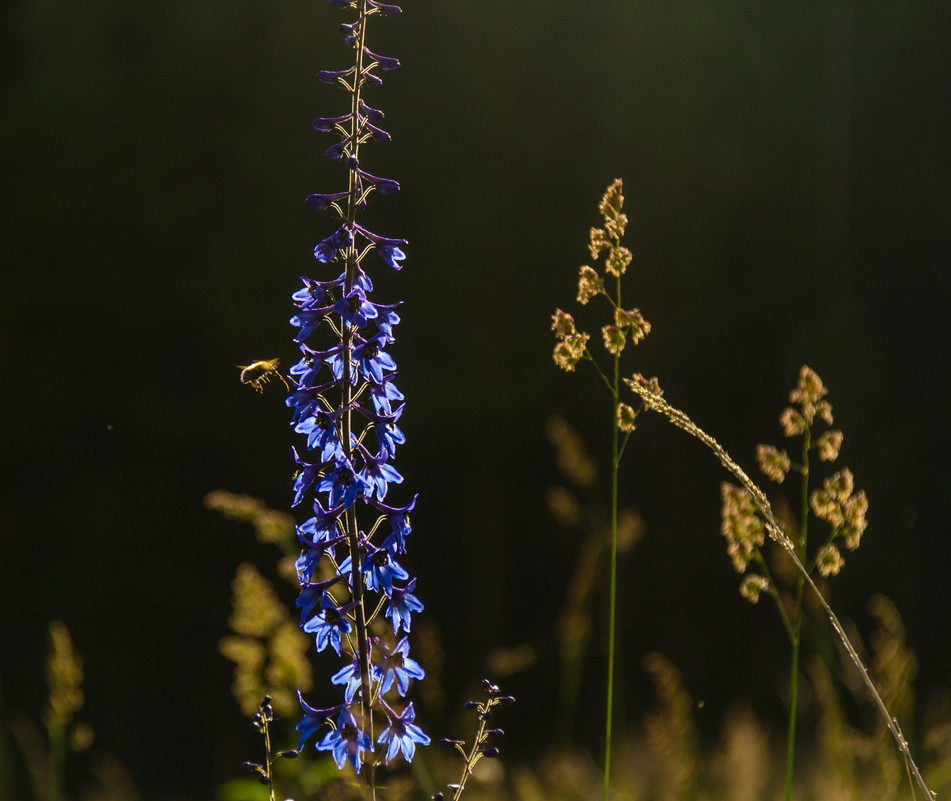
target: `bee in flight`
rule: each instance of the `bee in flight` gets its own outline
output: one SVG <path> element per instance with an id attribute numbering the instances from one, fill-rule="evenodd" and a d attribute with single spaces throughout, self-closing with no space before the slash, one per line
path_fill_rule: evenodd
<path id="1" fill-rule="evenodd" d="M 256 361 L 246 366 L 238 365 L 241 370 L 240 381 L 245 384 L 249 384 L 259 393 L 263 392 L 263 385 L 269 381 L 272 376 L 278 377 L 289 391 L 290 387 L 285 379 L 278 369 L 279 359 Z"/>

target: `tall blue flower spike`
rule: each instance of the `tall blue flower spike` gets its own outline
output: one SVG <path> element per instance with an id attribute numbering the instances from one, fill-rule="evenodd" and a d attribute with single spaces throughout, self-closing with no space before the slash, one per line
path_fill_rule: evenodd
<path id="1" fill-rule="evenodd" d="M 393 381 L 398 367 L 390 354 L 399 303 L 383 304 L 370 300 L 373 285 L 361 262 L 373 250 L 389 268 L 400 270 L 406 257 L 404 239 L 376 234 L 355 221 L 375 194 L 389 196 L 400 190 L 398 182 L 366 172 L 361 165 L 361 146 L 368 141 L 390 142 L 390 134 L 382 129 L 383 113 L 364 102 L 364 90 L 383 83 L 377 72 L 397 69 L 399 60 L 374 53 L 365 46 L 368 23 L 375 16 L 400 14 L 400 7 L 371 0 L 328 0 L 329 5 L 354 12 L 356 19 L 338 27 L 354 54 L 352 67 L 319 72 L 319 81 L 343 88 L 349 99 L 349 114 L 315 118 L 312 128 L 339 138 L 324 151 L 327 158 L 343 165 L 347 172 L 347 189 L 307 195 L 305 205 L 334 215 L 333 229 L 313 247 L 317 265 L 337 264 L 342 271 L 333 281 L 302 277 L 302 286 L 293 293 L 295 338 L 302 357 L 288 372 L 293 388 L 287 399 L 294 431 L 305 439 L 293 452 L 298 469 L 293 486 L 293 507 L 307 502 L 314 514 L 296 528 L 302 552 L 295 565 L 302 590 L 298 602 L 303 630 L 314 636 L 316 651 L 333 651 L 344 660 L 330 682 L 344 690 L 340 705 L 318 710 L 301 699 L 300 749 L 313 737 L 317 749 L 330 751 L 341 769 L 349 763 L 357 772 L 374 766 L 400 756 L 410 762 L 418 745 L 427 745 L 431 739 L 416 725 L 413 704 L 405 700 L 413 680 L 423 679 L 424 670 L 410 655 L 408 638 L 397 634 L 410 631 L 411 615 L 424 607 L 414 593 L 416 581 L 395 557 L 405 553 L 415 495 L 404 506 L 383 504 L 391 488 L 404 480 L 391 462 L 405 438 L 397 423 L 404 409 L 404 397 Z M 333 338 L 321 345 L 312 340 L 330 330 Z"/>

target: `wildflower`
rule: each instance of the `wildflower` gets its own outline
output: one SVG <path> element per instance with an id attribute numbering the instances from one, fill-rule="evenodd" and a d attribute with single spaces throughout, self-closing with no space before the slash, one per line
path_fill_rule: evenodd
<path id="1" fill-rule="evenodd" d="M 386 693 L 395 683 L 399 695 L 404 698 L 408 691 L 410 679 L 422 679 L 425 675 L 421 666 L 414 660 L 409 657 L 409 646 L 408 639 L 404 636 L 399 641 L 388 656 L 374 667 L 374 679 L 381 682 L 380 693 Z"/>
<path id="2" fill-rule="evenodd" d="M 388 746 L 385 760 L 389 764 L 401 751 L 405 760 L 409 762 L 414 758 L 416 744 L 425 745 L 430 744 L 430 738 L 414 723 L 415 712 L 411 701 L 399 716 L 391 712 L 388 716 L 389 725 L 382 731 L 378 739 L 378 743 Z"/>
<path id="3" fill-rule="evenodd" d="M 326 733 L 316 747 L 319 750 L 331 751 L 334 759 L 339 769 L 343 769 L 344 765 L 349 761 L 356 772 L 360 772 L 363 755 L 367 752 L 372 751 L 372 743 L 368 735 L 359 726 L 349 708 L 345 707 L 340 710 L 334 729 Z"/>
<path id="4" fill-rule="evenodd" d="M 394 587 L 391 594 L 389 604 L 384 616 L 390 617 L 395 635 L 401 627 L 408 634 L 411 626 L 411 613 L 423 611 L 423 605 L 413 593 L 415 587 L 416 579 L 414 578 L 403 588 Z"/>
<path id="5" fill-rule="evenodd" d="M 353 349 L 353 358 L 359 365 L 363 376 L 372 380 L 377 384 L 382 383 L 384 379 L 383 370 L 392 371 L 396 369 L 396 363 L 389 355 L 382 350 L 378 335 L 374 337 Z"/>
<path id="6" fill-rule="evenodd" d="M 314 249 L 314 255 L 318 262 L 325 263 L 332 261 L 342 249 L 349 247 L 352 242 L 352 235 L 345 225 L 339 228 L 330 236 L 320 242 Z"/>
<path id="7" fill-rule="evenodd" d="M 329 210 L 337 216 L 336 230 L 313 248 L 317 263 L 343 262 L 342 270 L 334 281 L 306 279 L 293 295 L 296 311 L 292 319 L 301 356 L 290 372 L 294 387 L 287 400 L 295 432 L 306 438 L 307 453 L 293 455 L 299 468 L 294 480 L 294 506 L 311 494 L 313 515 L 297 527 L 297 538 L 303 549 L 295 564 L 302 588 L 298 599 L 303 630 L 314 637 L 316 651 L 332 650 L 341 656 L 346 636 L 346 664 L 332 673 L 331 684 L 343 687 L 344 705 L 327 710 L 315 710 L 302 703 L 301 745 L 326 722 L 332 726 L 317 743 L 316 749 L 330 751 L 339 767 L 379 763 L 368 731 L 373 715 L 385 714 L 391 723 L 384 745 L 410 759 L 417 745 L 429 740 L 413 722 L 412 706 L 398 715 L 385 706 L 382 696 L 392 686 L 405 695 L 411 678 L 423 678 L 423 671 L 410 656 L 405 636 L 392 651 L 368 633 L 377 616 L 389 618 L 396 632 L 410 630 L 411 615 L 424 607 L 414 594 L 415 580 L 395 556 L 404 553 L 411 529 L 408 515 L 417 498 L 402 506 L 382 503 L 404 478 L 391 462 L 406 437 L 398 426 L 405 398 L 393 381 L 398 365 L 388 349 L 400 320 L 397 303 L 381 304 L 372 299 L 373 283 L 363 266 L 364 257 L 373 250 L 391 269 L 400 270 L 406 258 L 406 239 L 375 234 L 356 221 L 373 191 L 387 197 L 401 190 L 397 181 L 364 170 L 361 146 L 370 141 L 388 142 L 391 134 L 382 128 L 383 113 L 365 103 L 360 90 L 382 83 L 378 73 L 398 68 L 398 59 L 373 52 L 366 45 L 366 26 L 371 16 L 399 14 L 399 7 L 376 0 L 328 0 L 332 6 L 354 10 L 357 16 L 339 26 L 346 45 L 355 51 L 352 67 L 320 71 L 318 80 L 343 87 L 353 102 L 348 115 L 316 117 L 312 128 L 338 138 L 324 153 L 347 170 L 345 189 L 311 193 L 304 202 L 315 210 Z M 338 581 L 350 590 L 349 599 L 340 604 L 329 592 Z M 336 340 L 320 347 L 308 343 L 329 328 Z M 363 690 L 376 680 L 383 689 L 373 694 Z"/>
<path id="8" fill-rule="evenodd" d="M 381 450 L 375 457 L 367 457 L 365 466 L 360 474 L 367 489 L 366 494 L 369 499 L 375 497 L 380 500 L 384 500 L 389 483 L 402 483 L 403 477 L 393 466 L 387 463 L 389 455 L 385 450 Z"/>
<path id="9" fill-rule="evenodd" d="M 375 304 L 367 301 L 365 292 L 359 287 L 353 287 L 348 295 L 338 301 L 333 307 L 333 311 L 340 314 L 345 324 L 363 329 L 369 320 L 377 318 L 378 312 Z"/>
<path id="10" fill-rule="evenodd" d="M 337 457 L 335 464 L 335 469 L 322 479 L 318 487 L 318 491 L 329 493 L 329 505 L 336 506 L 341 500 L 345 509 L 353 505 L 358 494 L 363 494 L 366 486 L 362 478 L 355 473 L 352 463 L 343 455 Z"/>
<path id="11" fill-rule="evenodd" d="M 362 566 L 368 588 L 374 591 L 381 592 L 388 597 L 392 595 L 394 579 L 404 581 L 409 579 L 409 573 L 392 558 L 391 554 L 384 548 L 379 548 L 369 555 L 364 561 Z"/>
<path id="12" fill-rule="evenodd" d="M 298 693 L 299 704 L 304 714 L 302 718 L 298 723 L 295 728 L 300 734 L 297 751 L 302 751 L 306 743 L 319 729 L 335 709 L 317 709 L 309 705 L 304 701 L 302 696 Z"/>
<path id="13" fill-rule="evenodd" d="M 297 433 L 307 434 L 307 448 L 319 452 L 321 463 L 333 460 L 337 455 L 343 456 L 343 450 L 336 433 L 336 419 L 339 415 L 340 411 L 332 412 L 318 411 L 300 422 L 294 429 Z"/>
<path id="14" fill-rule="evenodd" d="M 341 635 L 351 632 L 351 626 L 342 611 L 338 608 L 329 594 L 324 593 L 320 602 L 321 612 L 311 618 L 303 624 L 303 630 L 315 636 L 317 652 L 323 651 L 330 644 L 339 657 L 341 651 Z"/>
<path id="15" fill-rule="evenodd" d="M 327 542 L 339 535 L 338 523 L 343 510 L 343 504 L 329 510 L 325 510 L 319 500 L 315 498 L 312 509 L 315 515 L 297 527 L 298 538 L 304 546 L 311 546 L 320 542 Z"/>
<path id="16" fill-rule="evenodd" d="M 388 549 L 392 553 L 405 553 L 405 539 L 412 531 L 409 514 L 413 509 L 418 496 L 414 495 L 410 503 L 403 507 L 391 507 L 374 500 L 373 505 L 384 514 L 391 528 L 391 534 L 384 543 L 383 547 Z"/>
<path id="17" fill-rule="evenodd" d="M 361 677 L 359 663 L 355 660 L 341 669 L 331 677 L 331 683 L 337 685 L 345 685 L 344 697 L 347 704 L 351 703 L 357 691 L 361 686 Z"/>

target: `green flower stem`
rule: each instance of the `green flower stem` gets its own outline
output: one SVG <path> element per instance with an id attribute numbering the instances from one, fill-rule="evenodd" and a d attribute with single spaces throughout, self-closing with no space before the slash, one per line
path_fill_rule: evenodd
<path id="1" fill-rule="evenodd" d="M 805 578 L 801 571 L 797 576 L 794 619 L 792 627 L 792 645 L 790 685 L 789 716 L 787 735 L 786 777 L 785 782 L 785 801 L 790 801 L 792 792 L 795 746 L 798 681 L 802 618 L 802 603 Z M 808 454 L 811 444 L 811 431 L 807 426 L 804 433 L 802 447 L 800 533 L 798 544 L 798 557 L 802 564 L 807 564 L 807 529 L 809 509 L 808 494 L 809 467 Z"/>
<path id="2" fill-rule="evenodd" d="M 352 588 L 357 640 L 357 653 L 361 683 L 361 710 L 365 727 L 372 744 L 374 737 L 373 730 L 369 639 L 363 597 L 363 582 L 359 575 L 361 560 L 359 548 L 359 529 L 355 510 L 352 506 L 345 515 L 352 568 L 356 576 Z M 359 122 L 361 91 L 364 73 L 363 56 L 366 31 L 366 0 L 359 0 L 359 39 L 355 46 L 356 59 L 350 117 L 352 147 L 354 159 L 358 157 L 359 143 Z M 343 335 L 344 371 L 342 384 L 344 395 L 342 406 L 346 411 L 343 417 L 343 440 L 346 458 L 352 459 L 352 428 L 351 411 L 353 403 L 353 390 L 350 378 L 350 355 L 353 345 L 351 330 L 341 315 L 340 329 Z M 344 291 L 344 296 L 350 293 L 359 261 L 355 242 L 347 252 Z M 359 198 L 356 172 L 352 168 L 349 173 L 348 222 L 352 225 L 355 221 Z M 376 799 L 374 761 L 370 760 L 368 782 L 372 799 Z"/>

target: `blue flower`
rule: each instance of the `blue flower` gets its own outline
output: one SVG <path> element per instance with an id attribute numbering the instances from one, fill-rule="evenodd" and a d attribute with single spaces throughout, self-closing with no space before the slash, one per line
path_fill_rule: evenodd
<path id="1" fill-rule="evenodd" d="M 402 483 L 404 477 L 386 461 L 390 456 L 386 451 L 382 450 L 375 457 L 366 457 L 366 463 L 360 475 L 367 487 L 366 495 L 369 499 L 375 497 L 379 500 L 383 500 L 385 496 L 390 483 Z"/>
<path id="2" fill-rule="evenodd" d="M 305 204 L 311 208 L 319 211 L 324 210 L 342 200 L 348 197 L 349 193 L 348 191 L 333 193 L 317 193 L 309 195 L 305 198 Z"/>
<path id="3" fill-rule="evenodd" d="M 373 667 L 374 680 L 381 681 L 380 693 L 385 694 L 396 682 L 398 694 L 404 698 L 408 692 L 410 679 L 422 679 L 425 675 L 423 668 L 414 660 L 409 657 L 409 640 L 404 636 L 399 641 L 390 654 L 379 664 Z"/>
<path id="4" fill-rule="evenodd" d="M 393 331 L 393 327 L 400 322 L 400 318 L 395 309 L 399 304 L 387 305 L 377 304 L 376 308 L 378 312 L 376 323 L 379 333 L 379 338 L 382 345 L 394 341 Z"/>
<path id="5" fill-rule="evenodd" d="M 336 420 L 340 414 L 340 410 L 333 412 L 319 411 L 309 416 L 298 424 L 294 430 L 299 433 L 308 435 L 307 448 L 320 451 L 320 461 L 324 463 L 332 460 L 336 455 L 343 456 L 343 452 L 341 444 L 337 437 L 336 426 Z"/>
<path id="6" fill-rule="evenodd" d="M 397 715 L 390 710 L 388 715 L 389 725 L 381 733 L 378 739 L 378 744 L 388 744 L 385 761 L 389 763 L 401 751 L 404 758 L 407 762 L 411 762 L 415 754 L 416 744 L 428 745 L 431 739 L 414 723 L 415 714 L 412 702 L 410 702 L 401 714 Z"/>
<path id="7" fill-rule="evenodd" d="M 315 499 L 313 503 L 314 516 L 297 527 L 298 538 L 303 545 L 311 547 L 318 543 L 326 543 L 340 535 L 338 528 L 338 521 L 343 511 L 343 505 L 334 507 L 329 510 L 325 510 L 319 500 Z"/>
<path id="8" fill-rule="evenodd" d="M 381 56 L 372 52 L 368 48 L 364 47 L 363 52 L 372 59 L 378 62 L 381 68 L 385 71 L 396 69 L 400 66 L 398 59 L 390 57 Z"/>
<path id="9" fill-rule="evenodd" d="M 333 307 L 334 312 L 342 315 L 345 324 L 354 326 L 358 328 L 365 328 L 368 320 L 377 318 L 378 312 L 375 304 L 367 301 L 365 292 L 358 287 L 354 287 L 346 297 L 340 299 Z"/>
<path id="10" fill-rule="evenodd" d="M 362 566 L 368 589 L 377 592 L 382 591 L 388 598 L 392 593 L 394 579 L 402 581 L 409 579 L 409 573 L 393 559 L 387 550 L 381 548 L 376 550 L 364 559 Z"/>
<path id="11" fill-rule="evenodd" d="M 353 505 L 358 494 L 363 494 L 366 488 L 363 480 L 354 471 L 351 462 L 344 456 L 338 454 L 334 470 L 322 479 L 318 487 L 318 492 L 329 492 L 329 504 L 332 508 L 342 501 L 345 509 Z"/>
<path id="12" fill-rule="evenodd" d="M 303 461 L 298 454 L 295 448 L 292 447 L 295 462 L 303 469 L 298 471 L 295 477 L 293 488 L 294 494 L 294 498 L 291 505 L 296 506 L 301 502 L 304 494 L 318 476 L 320 465 Z"/>
<path id="13" fill-rule="evenodd" d="M 318 373 L 325 362 L 324 358 L 325 354 L 314 350 L 301 343 L 300 350 L 304 355 L 295 365 L 290 368 L 289 373 L 292 377 L 295 377 L 299 387 L 312 387 L 318 383 Z"/>
<path id="14" fill-rule="evenodd" d="M 296 342 L 303 342 L 312 333 L 317 329 L 326 316 L 328 308 L 310 308 L 302 309 L 289 320 L 290 324 L 300 329 L 295 339 Z"/>
<path id="15" fill-rule="evenodd" d="M 318 282 L 302 275 L 301 280 L 304 286 L 292 294 L 292 300 L 298 307 L 303 309 L 310 308 L 317 306 L 323 301 L 329 289 L 340 284 L 342 280 L 338 278 L 334 281 Z"/>
<path id="16" fill-rule="evenodd" d="M 358 224 L 354 224 L 354 228 L 358 231 L 376 247 L 378 253 L 385 263 L 395 270 L 401 269 L 402 265 L 399 263 L 405 258 L 405 254 L 400 247 L 407 244 L 406 239 L 382 237 L 369 231 Z"/>
<path id="17" fill-rule="evenodd" d="M 303 630 L 315 636 L 317 652 L 321 652 L 330 644 L 339 657 L 341 650 L 341 635 L 351 632 L 351 626 L 328 593 L 324 593 L 320 602 L 321 612 L 308 620 L 303 626 Z"/>
<path id="18" fill-rule="evenodd" d="M 316 746 L 318 750 L 331 751 L 339 770 L 343 768 L 348 760 L 359 774 L 363 754 L 372 751 L 372 743 L 368 735 L 361 730 L 349 709 L 345 707 L 341 711 L 336 722 L 336 728 L 326 734 Z"/>
<path id="19" fill-rule="evenodd" d="M 302 590 L 295 603 L 301 610 L 301 619 L 302 623 L 306 621 L 315 607 L 322 602 L 325 594 L 325 590 L 340 580 L 339 575 L 332 578 L 321 582 L 311 583 L 307 581 L 302 582 Z"/>
<path id="20" fill-rule="evenodd" d="M 337 255 L 338 251 L 350 246 L 352 242 L 352 235 L 345 225 L 343 225 L 329 237 L 321 241 L 314 249 L 314 255 L 318 262 L 325 263 L 330 262 Z"/>
<path id="21" fill-rule="evenodd" d="M 385 380 L 382 384 L 371 385 L 370 390 L 370 398 L 375 410 L 384 417 L 392 414 L 391 401 L 399 401 L 404 399 L 404 395 L 391 380 L 392 376 L 387 376 Z"/>
<path id="22" fill-rule="evenodd" d="M 358 169 L 357 172 L 361 179 L 367 183 L 374 186 L 381 195 L 389 195 L 394 194 L 399 191 L 399 183 L 393 180 L 372 175 L 366 171 Z M 369 115 L 367 119 L 373 122 L 378 121 Z M 369 109 L 363 103 L 361 99 L 361 104 L 364 109 Z M 378 112 L 381 120 L 383 114 Z"/>
<path id="23" fill-rule="evenodd" d="M 346 685 L 344 695 L 346 704 L 351 703 L 357 691 L 361 686 L 361 677 L 358 661 L 354 661 L 337 671 L 331 679 L 331 683 L 337 685 Z"/>
<path id="24" fill-rule="evenodd" d="M 409 516 L 419 495 L 414 495 L 410 503 L 403 507 L 391 507 L 377 501 L 372 502 L 374 506 L 386 515 L 389 524 L 391 528 L 391 533 L 382 546 L 392 553 L 405 553 L 405 537 L 412 532 Z"/>
<path id="25" fill-rule="evenodd" d="M 316 733 L 316 732 L 337 708 L 323 709 L 317 709 L 312 707 L 305 702 L 298 691 L 298 699 L 304 715 L 295 728 L 300 734 L 297 751 L 302 751 L 308 739 Z"/>
<path id="26" fill-rule="evenodd" d="M 385 612 L 385 616 L 390 618 L 393 625 L 394 635 L 401 627 L 406 633 L 410 632 L 411 622 L 411 613 L 423 611 L 424 607 L 417 597 L 412 594 L 415 587 L 416 580 L 414 577 L 403 589 L 394 587 L 389 600 L 389 604 Z"/>
<path id="27" fill-rule="evenodd" d="M 353 349 L 353 358 L 359 365 L 365 378 L 379 384 L 384 381 L 383 370 L 396 371 L 396 363 L 390 356 L 381 349 L 381 343 L 377 334 Z"/>
<path id="28" fill-rule="evenodd" d="M 361 412 L 374 422 L 374 429 L 380 450 L 391 457 L 395 454 L 396 446 L 405 442 L 405 434 L 395 425 L 402 413 L 403 405 L 394 410 L 383 412 L 379 410 L 375 414 L 361 407 Z"/>
<path id="29" fill-rule="evenodd" d="M 390 141 L 382 112 L 359 99 L 349 114 L 313 119 L 313 129 L 335 135 L 325 154 L 348 173 L 342 190 L 307 194 L 306 206 L 335 215 L 334 232 L 313 247 L 317 263 L 345 265 L 333 282 L 304 278 L 292 298 L 297 310 L 291 320 L 301 355 L 290 371 L 291 388 L 286 399 L 295 432 L 307 440 L 303 458 L 295 449 L 294 506 L 309 494 L 314 513 L 295 529 L 302 551 L 294 563 L 301 589 L 297 600 L 303 630 L 314 637 L 316 650 L 346 651 L 345 664 L 334 673 L 330 683 L 343 688 L 344 705 L 318 711 L 301 702 L 300 745 L 322 732 L 316 749 L 331 752 L 338 768 L 350 763 L 358 772 L 366 759 L 379 763 L 382 755 L 373 753 L 372 716 L 386 715 L 389 723 L 378 742 L 388 762 L 401 753 L 409 762 L 417 746 L 430 740 L 415 723 L 412 703 L 399 714 L 386 704 L 385 693 L 406 695 L 413 680 L 423 679 L 424 671 L 409 655 L 408 637 L 401 636 L 392 650 L 362 627 L 354 634 L 356 619 L 373 621 L 382 609 L 397 634 L 410 631 L 412 615 L 424 608 L 414 594 L 416 581 L 396 559 L 404 553 L 415 497 L 404 507 L 384 505 L 390 486 L 404 482 L 392 461 L 405 436 L 398 426 L 405 398 L 393 381 L 398 366 L 387 350 L 400 319 L 398 304 L 378 304 L 370 298 L 374 285 L 361 262 L 372 249 L 392 270 L 402 269 L 405 239 L 379 236 L 356 222 L 375 193 L 385 197 L 399 192 L 399 182 L 373 174 L 362 168 L 364 143 Z M 379 73 L 399 67 L 398 59 L 377 54 L 365 46 L 366 25 L 371 16 L 400 14 L 399 6 L 377 0 L 327 0 L 332 6 L 351 9 L 355 17 L 337 27 L 356 59 L 345 69 L 320 71 L 319 81 L 339 85 L 358 98 L 362 87 L 381 84 Z M 332 332 L 336 339 L 312 348 L 304 342 Z M 330 592 L 348 599 L 339 604 Z"/>

